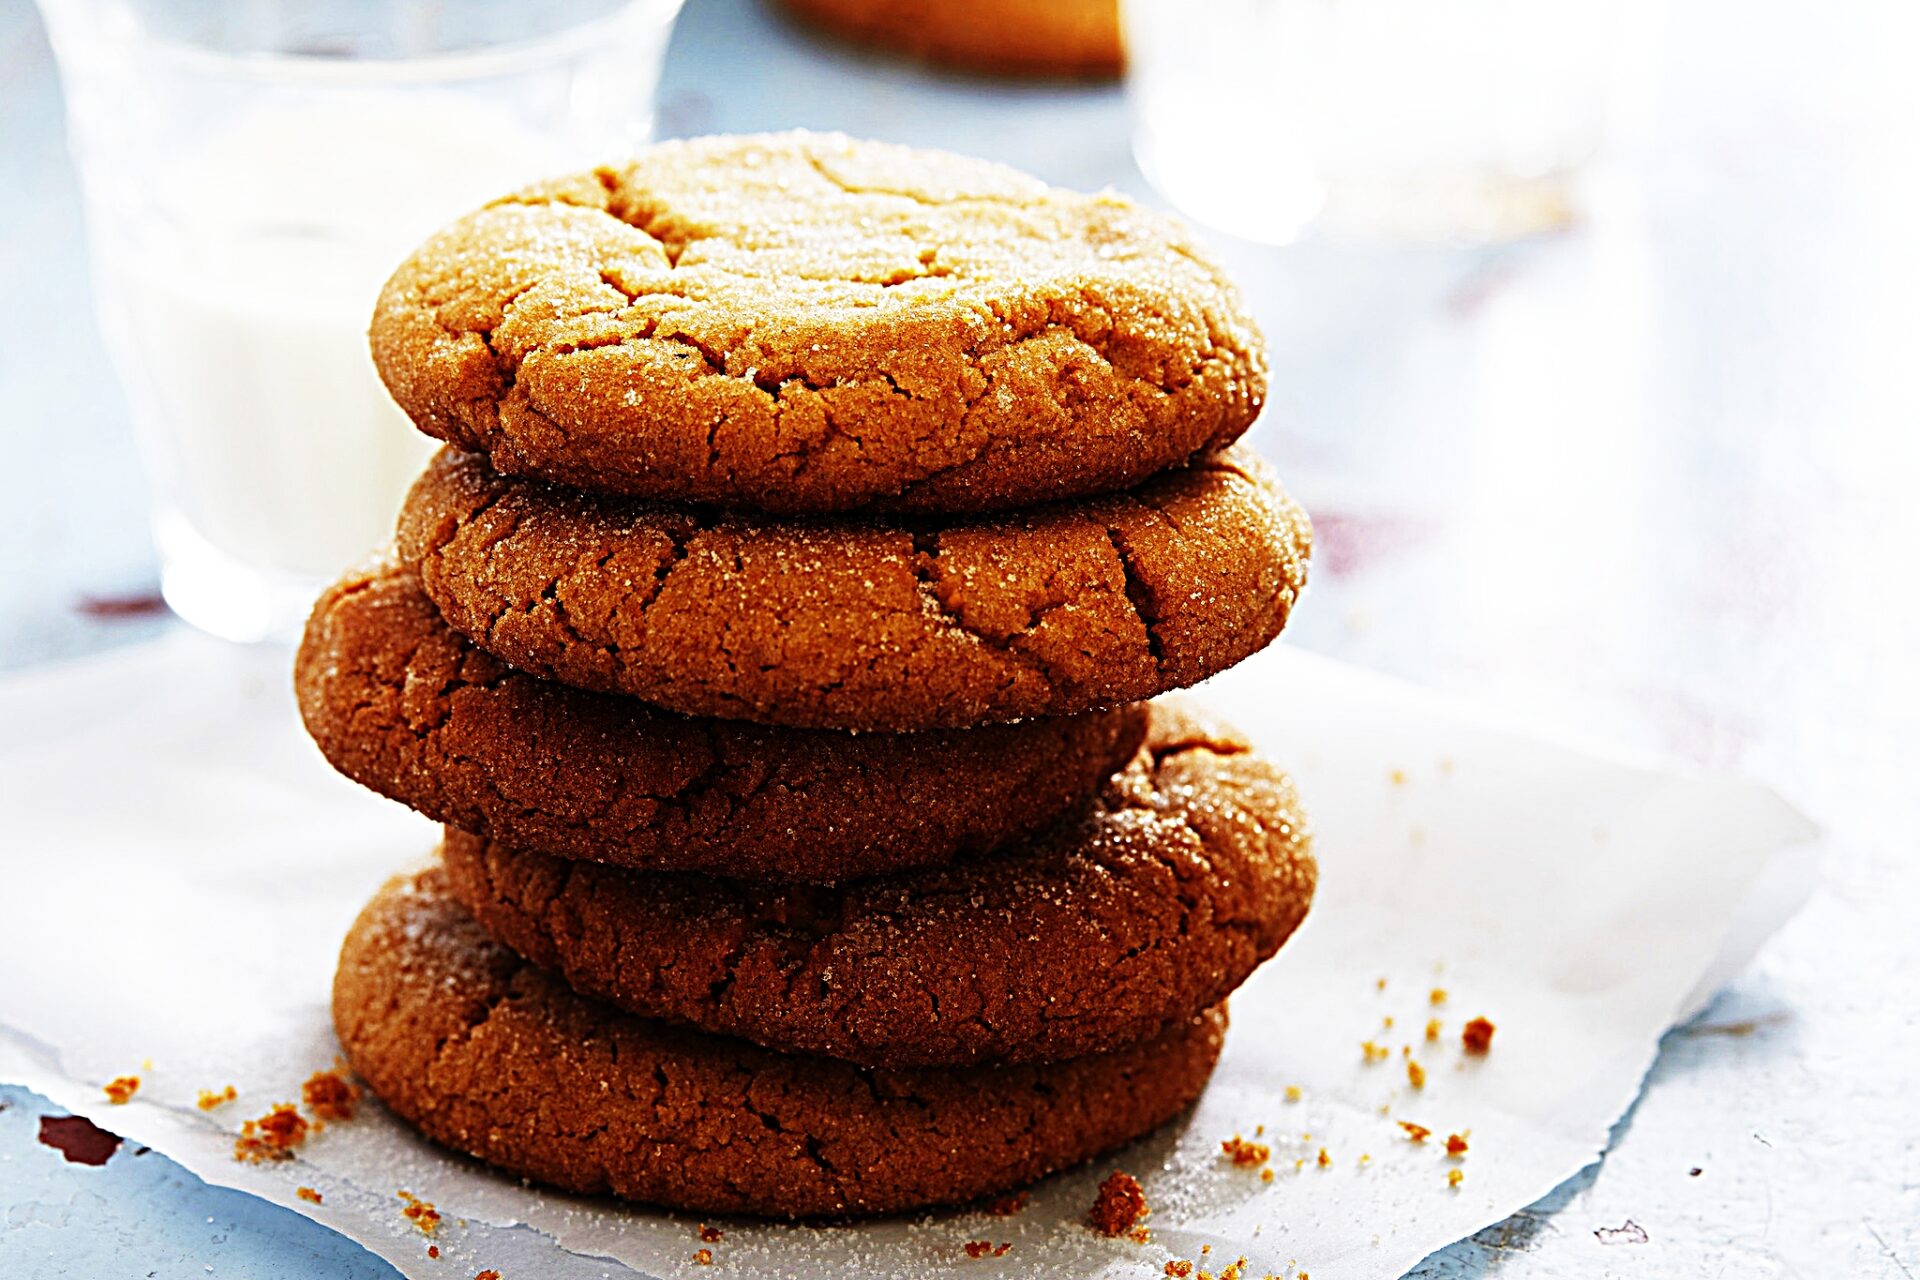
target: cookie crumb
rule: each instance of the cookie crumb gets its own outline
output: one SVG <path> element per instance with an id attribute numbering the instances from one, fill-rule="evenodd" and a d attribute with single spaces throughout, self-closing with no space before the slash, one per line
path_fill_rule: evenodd
<path id="1" fill-rule="evenodd" d="M 1385 991 L 1388 980 L 1386 977 L 1381 977 L 1376 980 L 1376 991 Z"/>
<path id="2" fill-rule="evenodd" d="M 429 1245 L 427 1252 L 427 1256 L 431 1259 L 438 1259 L 440 1252 L 437 1245 Z"/>
<path id="3" fill-rule="evenodd" d="M 292 1103 L 280 1103 L 258 1118 L 245 1121 L 234 1145 L 234 1160 L 253 1163 L 290 1159 L 295 1148 L 302 1144 L 309 1135 L 311 1126 Z"/>
<path id="4" fill-rule="evenodd" d="M 1024 1189 L 998 1197 L 983 1206 L 983 1211 L 994 1216 L 1011 1216 L 1021 1211 L 1030 1199 L 1030 1191 Z"/>
<path id="5" fill-rule="evenodd" d="M 722 1241 L 724 1235 L 720 1229 L 702 1223 L 698 1232 L 698 1238 L 705 1243 L 718 1243 Z"/>
<path id="6" fill-rule="evenodd" d="M 344 1077 L 339 1068 L 314 1073 L 302 1086 L 302 1096 L 306 1106 L 317 1117 L 328 1120 L 347 1121 L 352 1119 L 361 1096 L 360 1088 Z"/>
<path id="7" fill-rule="evenodd" d="M 138 1092 L 142 1082 L 138 1076 L 124 1075 L 111 1080 L 103 1087 L 103 1091 L 112 1105 L 124 1105 Z"/>
<path id="8" fill-rule="evenodd" d="M 1451 1133 L 1446 1137 L 1445 1149 L 1448 1156 L 1456 1158 L 1463 1157 L 1469 1149 L 1469 1145 L 1465 1136 L 1460 1133 Z"/>
<path id="9" fill-rule="evenodd" d="M 1386 1060 L 1390 1055 L 1390 1050 L 1385 1046 L 1379 1044 L 1370 1039 L 1362 1042 L 1363 1057 L 1364 1061 L 1370 1064 Z"/>
<path id="10" fill-rule="evenodd" d="M 1408 780 L 1408 775 L 1403 769 L 1395 768 L 1389 772 L 1389 779 L 1392 784 L 1396 786 L 1402 786 L 1406 784 Z"/>
<path id="11" fill-rule="evenodd" d="M 1193 1271 L 1193 1264 L 1190 1260 L 1178 1259 L 1169 1259 L 1163 1269 L 1164 1276 L 1182 1278 L 1191 1276 Z"/>
<path id="12" fill-rule="evenodd" d="M 1400 1126 L 1406 1133 L 1410 1141 L 1417 1143 L 1423 1142 L 1430 1136 L 1432 1131 L 1428 1127 L 1409 1121 L 1399 1121 Z"/>
<path id="13" fill-rule="evenodd" d="M 1317 1164 L 1322 1168 L 1331 1167 L 1332 1160 L 1326 1148 L 1322 1146 L 1319 1150 L 1317 1158 Z"/>
<path id="14" fill-rule="evenodd" d="M 1285 1087 L 1284 1094 L 1285 1101 L 1292 1103 L 1296 1103 L 1300 1101 L 1303 1095 L 1301 1087 L 1297 1085 L 1289 1085 Z"/>
<path id="15" fill-rule="evenodd" d="M 1361 1167 L 1367 1167 L 1371 1162 L 1371 1157 L 1370 1153 L 1362 1153 L 1358 1159 L 1357 1164 Z"/>
<path id="16" fill-rule="evenodd" d="M 1260 1179 L 1264 1182 L 1272 1182 L 1276 1176 L 1271 1166 L 1267 1166 L 1260 1170 Z"/>
<path id="17" fill-rule="evenodd" d="M 1249 1141 L 1237 1134 L 1221 1143 L 1222 1151 L 1234 1165 L 1242 1167 L 1258 1167 L 1266 1164 L 1270 1158 L 1271 1150 L 1268 1144 Z"/>
<path id="18" fill-rule="evenodd" d="M 1461 1038 L 1464 1049 L 1470 1054 L 1483 1055 L 1489 1051 L 1495 1027 L 1491 1021 L 1484 1017 L 1476 1017 L 1464 1025 Z"/>
<path id="19" fill-rule="evenodd" d="M 309 1186 L 301 1186 L 296 1188 L 296 1196 L 302 1200 L 317 1205 L 323 1203 L 323 1197 L 321 1193 Z"/>
<path id="20" fill-rule="evenodd" d="M 1100 1184 L 1090 1215 L 1092 1225 L 1108 1237 L 1116 1237 L 1128 1231 L 1147 1215 L 1149 1210 L 1143 1190 L 1135 1178 L 1122 1171 L 1116 1171 Z"/>
<path id="21" fill-rule="evenodd" d="M 1406 1064 L 1408 1079 L 1411 1086 L 1416 1089 L 1423 1089 L 1426 1081 L 1426 1071 L 1419 1062 L 1409 1058 Z"/>
<path id="22" fill-rule="evenodd" d="M 1429 999 L 1430 1005 L 1437 1007 L 1445 1004 L 1448 999 L 1448 992 L 1445 988 L 1435 987 L 1429 992 Z"/>
<path id="23" fill-rule="evenodd" d="M 1144 1226 L 1136 1226 L 1128 1235 L 1135 1243 L 1145 1244 L 1150 1242 L 1152 1238 L 1150 1229 Z"/>
<path id="24" fill-rule="evenodd" d="M 692 1261 L 698 1265 L 712 1265 L 714 1258 L 712 1250 L 704 1247 L 695 1251 L 692 1256 Z"/>
<path id="25" fill-rule="evenodd" d="M 1462 1184 L 1464 1177 L 1463 1169 L 1453 1168 L 1448 1171 L 1447 1181 L 1450 1188 L 1457 1188 Z"/>
<path id="26" fill-rule="evenodd" d="M 411 1221 L 423 1235 L 433 1235 L 441 1222 L 441 1216 L 433 1204 L 420 1198 L 405 1190 L 399 1190 L 396 1195 L 404 1202 L 403 1215 Z"/>
<path id="27" fill-rule="evenodd" d="M 229 1084 L 219 1091 L 203 1089 L 197 1092 L 196 1105 L 200 1110 L 210 1111 L 237 1099 L 237 1091 L 233 1085 Z"/>
<path id="28" fill-rule="evenodd" d="M 496 1270 L 488 1269 L 476 1274 L 473 1280 L 502 1280 L 501 1273 Z"/>
<path id="29" fill-rule="evenodd" d="M 1442 1021 L 1436 1017 L 1427 1022 L 1425 1030 L 1425 1039 L 1430 1042 L 1436 1042 L 1440 1037 L 1442 1030 Z"/>

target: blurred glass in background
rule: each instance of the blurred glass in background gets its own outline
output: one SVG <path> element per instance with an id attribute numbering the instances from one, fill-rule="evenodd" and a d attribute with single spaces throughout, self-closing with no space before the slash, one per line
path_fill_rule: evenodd
<path id="1" fill-rule="evenodd" d="M 322 583 L 390 538 L 396 506 L 431 446 L 393 406 L 372 369 L 364 333 L 380 286 L 405 253 L 441 223 L 535 177 L 620 156 L 648 138 L 660 61 L 679 0 L 40 0 L 65 84 L 72 148 L 83 180 L 98 308 L 155 486 L 155 532 L 167 602 L 194 625 L 236 640 L 293 635 Z"/>
<path id="2" fill-rule="evenodd" d="M 1625 6 L 1610 0 L 1122 0 L 1137 159 L 1150 179 L 1183 213 L 1232 234 L 1271 245 L 1291 242 L 1308 229 L 1369 238 L 1488 241 L 1558 230 L 1572 219 L 1577 176 L 1601 143 Z"/>

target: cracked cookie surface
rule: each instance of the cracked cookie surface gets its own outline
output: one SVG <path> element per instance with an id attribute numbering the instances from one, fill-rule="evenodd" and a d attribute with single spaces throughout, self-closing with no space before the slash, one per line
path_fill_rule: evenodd
<path id="1" fill-rule="evenodd" d="M 678 712 L 801 727 L 909 731 L 1072 714 L 1147 698 L 1195 683 L 1255 653 L 1278 635 L 1305 581 L 1312 534 L 1305 516 L 1251 451 L 1239 446 L 1121 493 L 924 528 L 906 519 L 747 517 L 607 498 L 495 473 L 480 456 L 442 449 L 410 492 L 399 519 L 399 548 L 450 625 L 511 665 L 582 688 L 629 694 Z"/>
<path id="2" fill-rule="evenodd" d="M 393 1111 L 435 1141 L 542 1184 L 691 1210 L 789 1217 L 882 1213 L 969 1200 L 1022 1185 L 1119 1145 L 1164 1123 L 1197 1097 L 1214 1067 L 1226 1023 L 1222 1005 L 1156 1038 L 1118 1051 L 1055 1064 L 950 1070 L 886 1071 L 774 1053 L 733 1039 L 670 1027 L 576 995 L 552 976 L 492 941 L 447 892 L 438 867 L 390 881 L 357 918 L 343 946 L 332 997 L 336 1028 L 351 1067 Z"/>
<path id="3" fill-rule="evenodd" d="M 395 400 L 426 433 L 490 456 L 496 469 L 604 492 L 784 512 L 875 510 L 973 513 L 1122 488 L 1236 439 L 1257 416 L 1267 385 L 1264 348 L 1237 292 L 1181 227 L 1118 196 L 1067 193 L 988 162 L 829 135 L 703 138 L 654 146 L 624 167 L 548 182 L 474 212 L 428 240 L 387 282 L 370 327 L 374 360 Z"/>
<path id="4" fill-rule="evenodd" d="M 637 873 L 517 851 L 450 828 L 442 851 L 450 890 L 496 940 L 559 975 L 573 990 L 629 1010 L 788 1051 L 889 1067 L 1062 1060 L 1148 1040 L 1222 1000 L 1285 941 L 1306 915 L 1316 878 L 1306 825 L 1291 783 L 1228 728 L 1182 709 L 1154 703 L 1146 742 L 1084 815 L 1038 838 L 943 866 L 832 886 L 754 884 L 694 875 Z"/>
<path id="5" fill-rule="evenodd" d="M 349 574 L 321 596 L 296 659 L 295 684 L 305 725 L 331 763 L 350 778 L 443 822 L 547 853 L 648 869 L 692 871 L 767 880 L 835 880 L 933 864 L 1044 828 L 1087 800 L 1136 751 L 1147 717 L 1142 707 L 982 728 L 905 735 L 786 729 L 676 715 L 628 698 L 583 692 L 511 669 L 446 625 L 410 570 L 385 562 Z"/>

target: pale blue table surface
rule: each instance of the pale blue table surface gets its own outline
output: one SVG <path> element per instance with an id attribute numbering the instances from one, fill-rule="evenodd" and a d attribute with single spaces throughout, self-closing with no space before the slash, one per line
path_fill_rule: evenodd
<path id="1" fill-rule="evenodd" d="M 1317 242 L 1279 253 L 1225 244 L 1275 347 L 1273 401 L 1259 437 L 1320 529 L 1315 585 L 1290 641 L 1458 692 L 1538 722 L 1769 780 L 1832 831 L 1834 852 L 1816 899 L 1699 1020 L 1668 1035 L 1642 1101 L 1617 1129 L 1608 1157 L 1523 1214 L 1429 1259 L 1419 1276 L 1903 1277 L 1920 1272 L 1920 974 L 1913 914 L 1920 888 L 1920 397 L 1920 101 L 1908 61 L 1920 38 L 1907 5 L 1677 1 L 1666 8 L 1646 116 L 1618 151 L 1597 212 L 1573 234 L 1495 251 L 1397 251 Z M 120 607 L 155 590 L 142 476 L 87 299 L 83 246 L 49 55 L 29 0 L 0 0 L 0 601 L 0 671 L 130 644 L 176 623 Z M 1070 185 L 1146 191 L 1130 158 L 1119 91 L 997 88 L 923 75 L 799 39 L 744 0 L 692 0 L 671 49 L 659 123 L 670 134 L 810 125 L 990 154 Z M 45 1100 L 0 1085 L 0 1277 L 393 1276 L 384 1262 L 299 1215 L 198 1181 L 159 1154 L 124 1146 L 101 1168 L 67 1163 L 37 1137 Z M 1632 1219 L 1646 1243 L 1600 1234 Z M 546 1275 L 603 1275 L 587 1260 Z"/>

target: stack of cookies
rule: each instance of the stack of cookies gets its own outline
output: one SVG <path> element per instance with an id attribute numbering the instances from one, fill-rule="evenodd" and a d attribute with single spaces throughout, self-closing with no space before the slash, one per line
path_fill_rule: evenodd
<path id="1" fill-rule="evenodd" d="M 453 224 L 404 263 L 382 294 L 371 337 L 386 385 L 420 428 L 448 442 L 407 497 L 392 554 L 336 584 L 317 605 L 298 659 L 299 701 L 312 736 L 341 772 L 448 825 L 437 860 L 386 885 L 349 932 L 334 990 L 335 1023 L 352 1066 L 393 1111 L 436 1140 L 542 1183 L 700 1211 L 809 1216 L 893 1211 L 996 1194 L 1124 1143 L 1180 1113 L 1202 1090 L 1221 1048 L 1227 994 L 1290 936 L 1308 908 L 1315 871 L 1290 783 L 1225 725 L 1153 696 L 1220 672 L 1275 638 L 1304 582 L 1310 535 L 1304 516 L 1238 439 L 1265 390 L 1261 344 L 1233 289 L 1179 228 L 1116 197 L 1065 193 L 995 165 L 835 137 L 788 135 L 665 144 L 626 165 L 529 189 Z"/>

